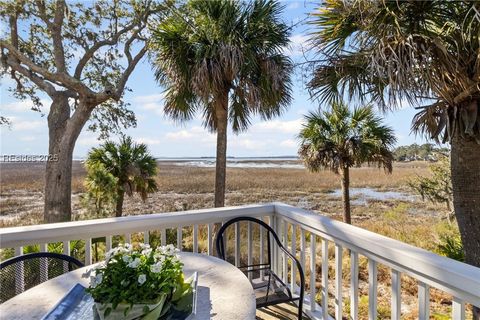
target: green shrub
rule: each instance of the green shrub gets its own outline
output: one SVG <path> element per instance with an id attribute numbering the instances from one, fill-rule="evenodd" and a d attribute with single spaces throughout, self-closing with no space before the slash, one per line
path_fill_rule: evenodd
<path id="1" fill-rule="evenodd" d="M 444 234 L 440 236 L 439 244 L 438 242 L 437 247 L 437 252 L 442 255 L 455 260 L 463 262 L 465 261 L 464 251 L 460 236 L 459 234 L 454 235 L 450 234 Z"/>

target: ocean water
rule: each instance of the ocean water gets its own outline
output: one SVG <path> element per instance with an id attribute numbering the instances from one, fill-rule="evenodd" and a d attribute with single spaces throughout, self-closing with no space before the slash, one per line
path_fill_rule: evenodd
<path id="1" fill-rule="evenodd" d="M 360 205 L 367 205 L 369 200 L 377 200 L 381 201 L 390 200 L 398 200 L 412 202 L 416 201 L 418 198 L 418 196 L 406 193 L 399 192 L 395 191 L 383 191 L 377 190 L 370 188 L 350 188 L 350 197 L 354 199 L 350 202 L 353 204 Z M 335 197 L 342 197 L 342 189 L 335 189 L 331 194 Z"/>
<path id="2" fill-rule="evenodd" d="M 285 157 L 277 158 L 227 158 L 227 167 L 234 168 L 274 168 L 297 169 L 305 169 L 304 165 L 297 159 L 293 157 L 289 158 Z M 158 162 L 171 164 L 179 166 L 198 167 L 215 167 L 215 158 L 157 158 Z"/>

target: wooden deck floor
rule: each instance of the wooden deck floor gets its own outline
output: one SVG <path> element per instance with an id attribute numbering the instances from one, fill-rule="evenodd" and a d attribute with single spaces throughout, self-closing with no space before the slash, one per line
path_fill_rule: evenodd
<path id="1" fill-rule="evenodd" d="M 258 320 L 297 320 L 298 310 L 296 306 L 292 304 L 287 304 L 282 304 L 265 308 L 257 309 L 256 318 Z M 303 318 L 305 320 L 310 319 L 304 315 Z"/>

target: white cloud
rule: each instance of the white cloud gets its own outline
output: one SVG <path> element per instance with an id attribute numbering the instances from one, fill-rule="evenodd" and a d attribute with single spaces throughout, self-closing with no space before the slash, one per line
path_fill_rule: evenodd
<path id="1" fill-rule="evenodd" d="M 204 143 L 210 143 L 215 142 L 215 134 L 211 133 L 205 129 L 199 126 L 193 126 L 191 128 L 172 132 L 168 132 L 165 134 L 165 138 L 176 141 L 182 141 L 189 140 L 196 141 Z"/>
<path id="2" fill-rule="evenodd" d="M 12 127 L 11 125 L 13 131 L 31 131 L 35 130 L 36 131 L 42 128 L 46 128 L 48 126 L 47 125 L 46 121 L 37 120 L 35 121 L 20 120 L 19 118 L 15 117 L 9 117 L 11 121 L 12 125 Z"/>
<path id="3" fill-rule="evenodd" d="M 292 139 L 287 139 L 280 142 L 280 146 L 290 148 L 294 148 L 298 147 L 298 142 Z"/>
<path id="4" fill-rule="evenodd" d="M 135 138 L 135 140 L 136 142 L 145 144 L 150 145 L 157 145 L 161 143 L 163 141 L 160 139 L 158 139 L 146 137 L 138 137 L 140 138 Z"/>
<path id="5" fill-rule="evenodd" d="M 278 120 L 274 120 L 263 122 L 258 123 L 252 126 L 251 130 L 248 130 L 252 133 L 277 133 L 296 134 L 300 131 L 303 120 L 300 117 L 299 119 L 287 121 Z"/>
<path id="6" fill-rule="evenodd" d="M 230 144 L 231 147 L 236 148 L 243 148 L 249 150 L 258 150 L 265 149 L 266 146 L 267 148 L 267 141 L 263 140 L 255 140 L 247 138 L 236 137 L 234 138 L 233 138 Z"/>
<path id="7" fill-rule="evenodd" d="M 191 138 L 195 135 L 193 134 L 187 130 L 181 130 L 179 131 L 173 132 L 169 132 L 165 134 L 165 137 L 172 140 L 182 140 Z"/>
<path id="8" fill-rule="evenodd" d="M 91 147 L 95 147 L 99 145 L 100 143 L 100 141 L 94 136 L 84 136 L 86 137 L 81 137 L 77 140 L 77 144 L 84 146 Z"/>
<path id="9" fill-rule="evenodd" d="M 138 96 L 133 99 L 133 103 L 131 103 L 135 106 L 139 106 L 142 109 L 154 112 L 155 113 L 160 115 L 164 115 L 163 110 L 164 105 L 163 101 L 164 99 L 164 95 L 162 94 L 151 94 L 153 95 Z"/>
<path id="10" fill-rule="evenodd" d="M 17 113 L 32 112 L 31 108 L 34 106 L 31 100 L 27 99 L 28 100 L 21 100 L 13 102 L 3 104 L 3 102 L 0 106 L 0 109 L 3 114 L 10 113 L 10 112 Z M 49 101 L 45 99 L 40 100 L 43 106 L 42 108 L 42 112 L 48 112 L 50 105 L 50 101 Z"/>

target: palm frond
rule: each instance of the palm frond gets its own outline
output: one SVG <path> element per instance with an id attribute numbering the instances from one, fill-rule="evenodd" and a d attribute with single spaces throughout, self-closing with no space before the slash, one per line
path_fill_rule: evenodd
<path id="1" fill-rule="evenodd" d="M 363 163 L 374 163 L 383 168 L 388 172 L 392 172 L 393 155 L 391 151 L 396 141 L 394 133 L 390 127 L 383 125 L 382 119 L 376 116 L 371 106 L 359 107 L 351 111 L 344 103 L 332 103 L 329 110 L 313 112 L 305 116 L 305 122 L 299 135 L 301 142 L 299 154 L 308 169 L 312 171 L 318 171 L 325 168 L 337 173 L 343 168 L 355 166 L 359 166 Z"/>
<path id="2" fill-rule="evenodd" d="M 152 29 L 153 38 L 151 60 L 154 67 L 157 81 L 166 89 L 165 113 L 174 119 L 187 122 L 198 111 L 203 111 L 204 125 L 211 131 L 216 131 L 216 102 L 224 97 L 226 91 L 230 96 L 229 118 L 235 132 L 245 130 L 250 123 L 250 116 L 258 114 L 264 119 L 269 119 L 282 113 L 291 101 L 291 76 L 293 65 L 289 58 L 281 52 L 289 43 L 289 27 L 279 19 L 284 6 L 274 0 L 256 0 L 249 3 L 233 1 L 201 0 L 193 0 L 186 3 L 172 16 L 157 23 Z"/>
<path id="3" fill-rule="evenodd" d="M 478 119 L 480 94 L 480 3 L 473 1 L 405 1 L 329 0 L 324 2 L 315 15 L 312 22 L 316 29 L 312 35 L 312 41 L 320 58 L 314 62 L 314 72 L 308 86 L 313 96 L 323 102 L 337 101 L 343 97 L 357 99 L 363 102 L 371 102 L 382 109 L 391 109 L 405 102 L 415 106 L 425 103 L 425 97 L 431 97 L 443 106 L 440 112 L 437 107 L 425 109 L 415 117 L 413 128 L 436 139 L 443 129 L 445 137 L 458 134 L 466 138 L 474 138 L 480 141 L 480 123 Z"/>

